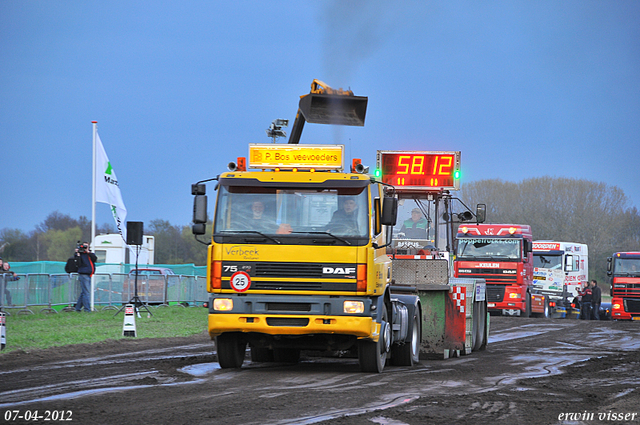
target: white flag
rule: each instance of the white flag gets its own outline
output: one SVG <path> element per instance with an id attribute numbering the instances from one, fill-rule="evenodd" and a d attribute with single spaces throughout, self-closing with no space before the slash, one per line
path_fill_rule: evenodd
<path id="1" fill-rule="evenodd" d="M 114 219 L 119 232 L 126 242 L 126 231 L 125 220 L 127 213 L 121 194 L 118 180 L 107 156 L 98 134 L 96 133 L 96 166 L 95 170 L 96 188 L 96 201 L 109 204 L 111 208 Z"/>

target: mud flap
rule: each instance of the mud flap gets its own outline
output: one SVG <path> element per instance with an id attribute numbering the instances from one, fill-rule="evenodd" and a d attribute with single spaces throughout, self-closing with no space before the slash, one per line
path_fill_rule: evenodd
<path id="1" fill-rule="evenodd" d="M 545 297 L 544 295 L 536 294 L 531 294 L 531 313 L 540 314 L 544 314 L 545 308 Z"/>

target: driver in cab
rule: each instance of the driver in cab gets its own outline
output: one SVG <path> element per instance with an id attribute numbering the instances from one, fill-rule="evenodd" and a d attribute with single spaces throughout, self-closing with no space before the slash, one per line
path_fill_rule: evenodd
<path id="1" fill-rule="evenodd" d="M 357 233 L 358 231 L 357 215 L 358 207 L 355 199 L 351 197 L 343 198 L 342 207 L 334 212 L 332 218 L 327 226 L 327 230 L 342 233 Z"/>
<path id="2" fill-rule="evenodd" d="M 418 208 L 414 208 L 411 213 L 411 217 L 403 222 L 403 226 L 399 232 L 404 234 L 405 238 L 412 239 L 427 239 L 427 230 L 428 224 L 427 220 L 423 216 L 422 211 Z"/>

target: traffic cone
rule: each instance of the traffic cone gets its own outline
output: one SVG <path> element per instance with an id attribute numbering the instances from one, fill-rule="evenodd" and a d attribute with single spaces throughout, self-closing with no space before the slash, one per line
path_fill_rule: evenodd
<path id="1" fill-rule="evenodd" d="M 134 305 L 128 303 L 125 307 L 124 321 L 123 328 L 123 336 L 128 337 L 136 337 L 137 335 L 136 331 L 135 314 L 135 310 Z"/>
<path id="2" fill-rule="evenodd" d="M 6 345 L 6 313 L 2 312 L 0 312 L 0 350 L 4 350 Z"/>

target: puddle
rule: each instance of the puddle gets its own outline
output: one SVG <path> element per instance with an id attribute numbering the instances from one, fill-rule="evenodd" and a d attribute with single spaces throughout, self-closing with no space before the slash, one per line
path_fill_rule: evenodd
<path id="1" fill-rule="evenodd" d="M 289 419 L 273 423 L 272 425 L 280 425 L 297 424 L 306 425 L 331 420 L 342 417 L 355 416 L 377 411 L 389 409 L 410 403 L 420 398 L 418 395 L 404 395 L 396 398 L 389 402 L 384 402 L 380 404 L 372 404 L 367 407 L 340 409 L 321 415 L 302 417 L 304 418 Z M 399 422 L 387 422 L 390 424 L 394 424 Z"/>
<path id="2" fill-rule="evenodd" d="M 548 332 L 546 331 L 530 331 L 528 332 L 511 332 L 504 334 L 498 335 L 494 334 L 489 336 L 488 341 L 489 344 L 498 342 L 530 337 L 540 335 Z"/>
<path id="3" fill-rule="evenodd" d="M 178 370 L 180 372 L 186 373 L 195 377 L 204 376 L 216 370 L 221 369 L 218 363 L 202 363 L 200 364 L 196 364 L 184 367 Z"/>
<path id="4" fill-rule="evenodd" d="M 614 398 L 619 398 L 631 393 L 631 392 L 635 391 L 635 388 L 630 388 L 626 390 L 619 393 L 614 396 Z"/>
<path id="5" fill-rule="evenodd" d="M 62 394 L 44 397 L 16 402 L 0 404 L 0 408 L 11 407 L 43 402 L 65 400 L 77 398 L 90 395 L 102 394 L 119 391 L 125 391 L 148 388 L 153 387 L 158 385 L 137 385 L 133 386 L 128 386 L 112 387 L 78 391 Z M 196 383 L 202 382 L 200 379 L 199 381 L 183 382 L 176 382 L 164 384 L 160 386 L 169 386 L 190 385 Z"/>
<path id="6" fill-rule="evenodd" d="M 0 371 L 0 375 L 6 374 L 30 372 L 41 370 L 46 370 L 81 367 L 90 367 L 102 365 L 119 364 L 141 361 L 140 353 L 144 355 L 143 360 L 150 361 L 163 360 L 196 356 L 210 354 L 211 350 L 210 344 L 194 344 L 187 346 L 164 348 L 166 349 L 149 350 L 111 355 L 103 357 L 97 357 L 71 360 L 20 369 L 14 369 L 7 371 Z M 170 354 L 161 354 L 163 353 L 172 353 Z"/>

